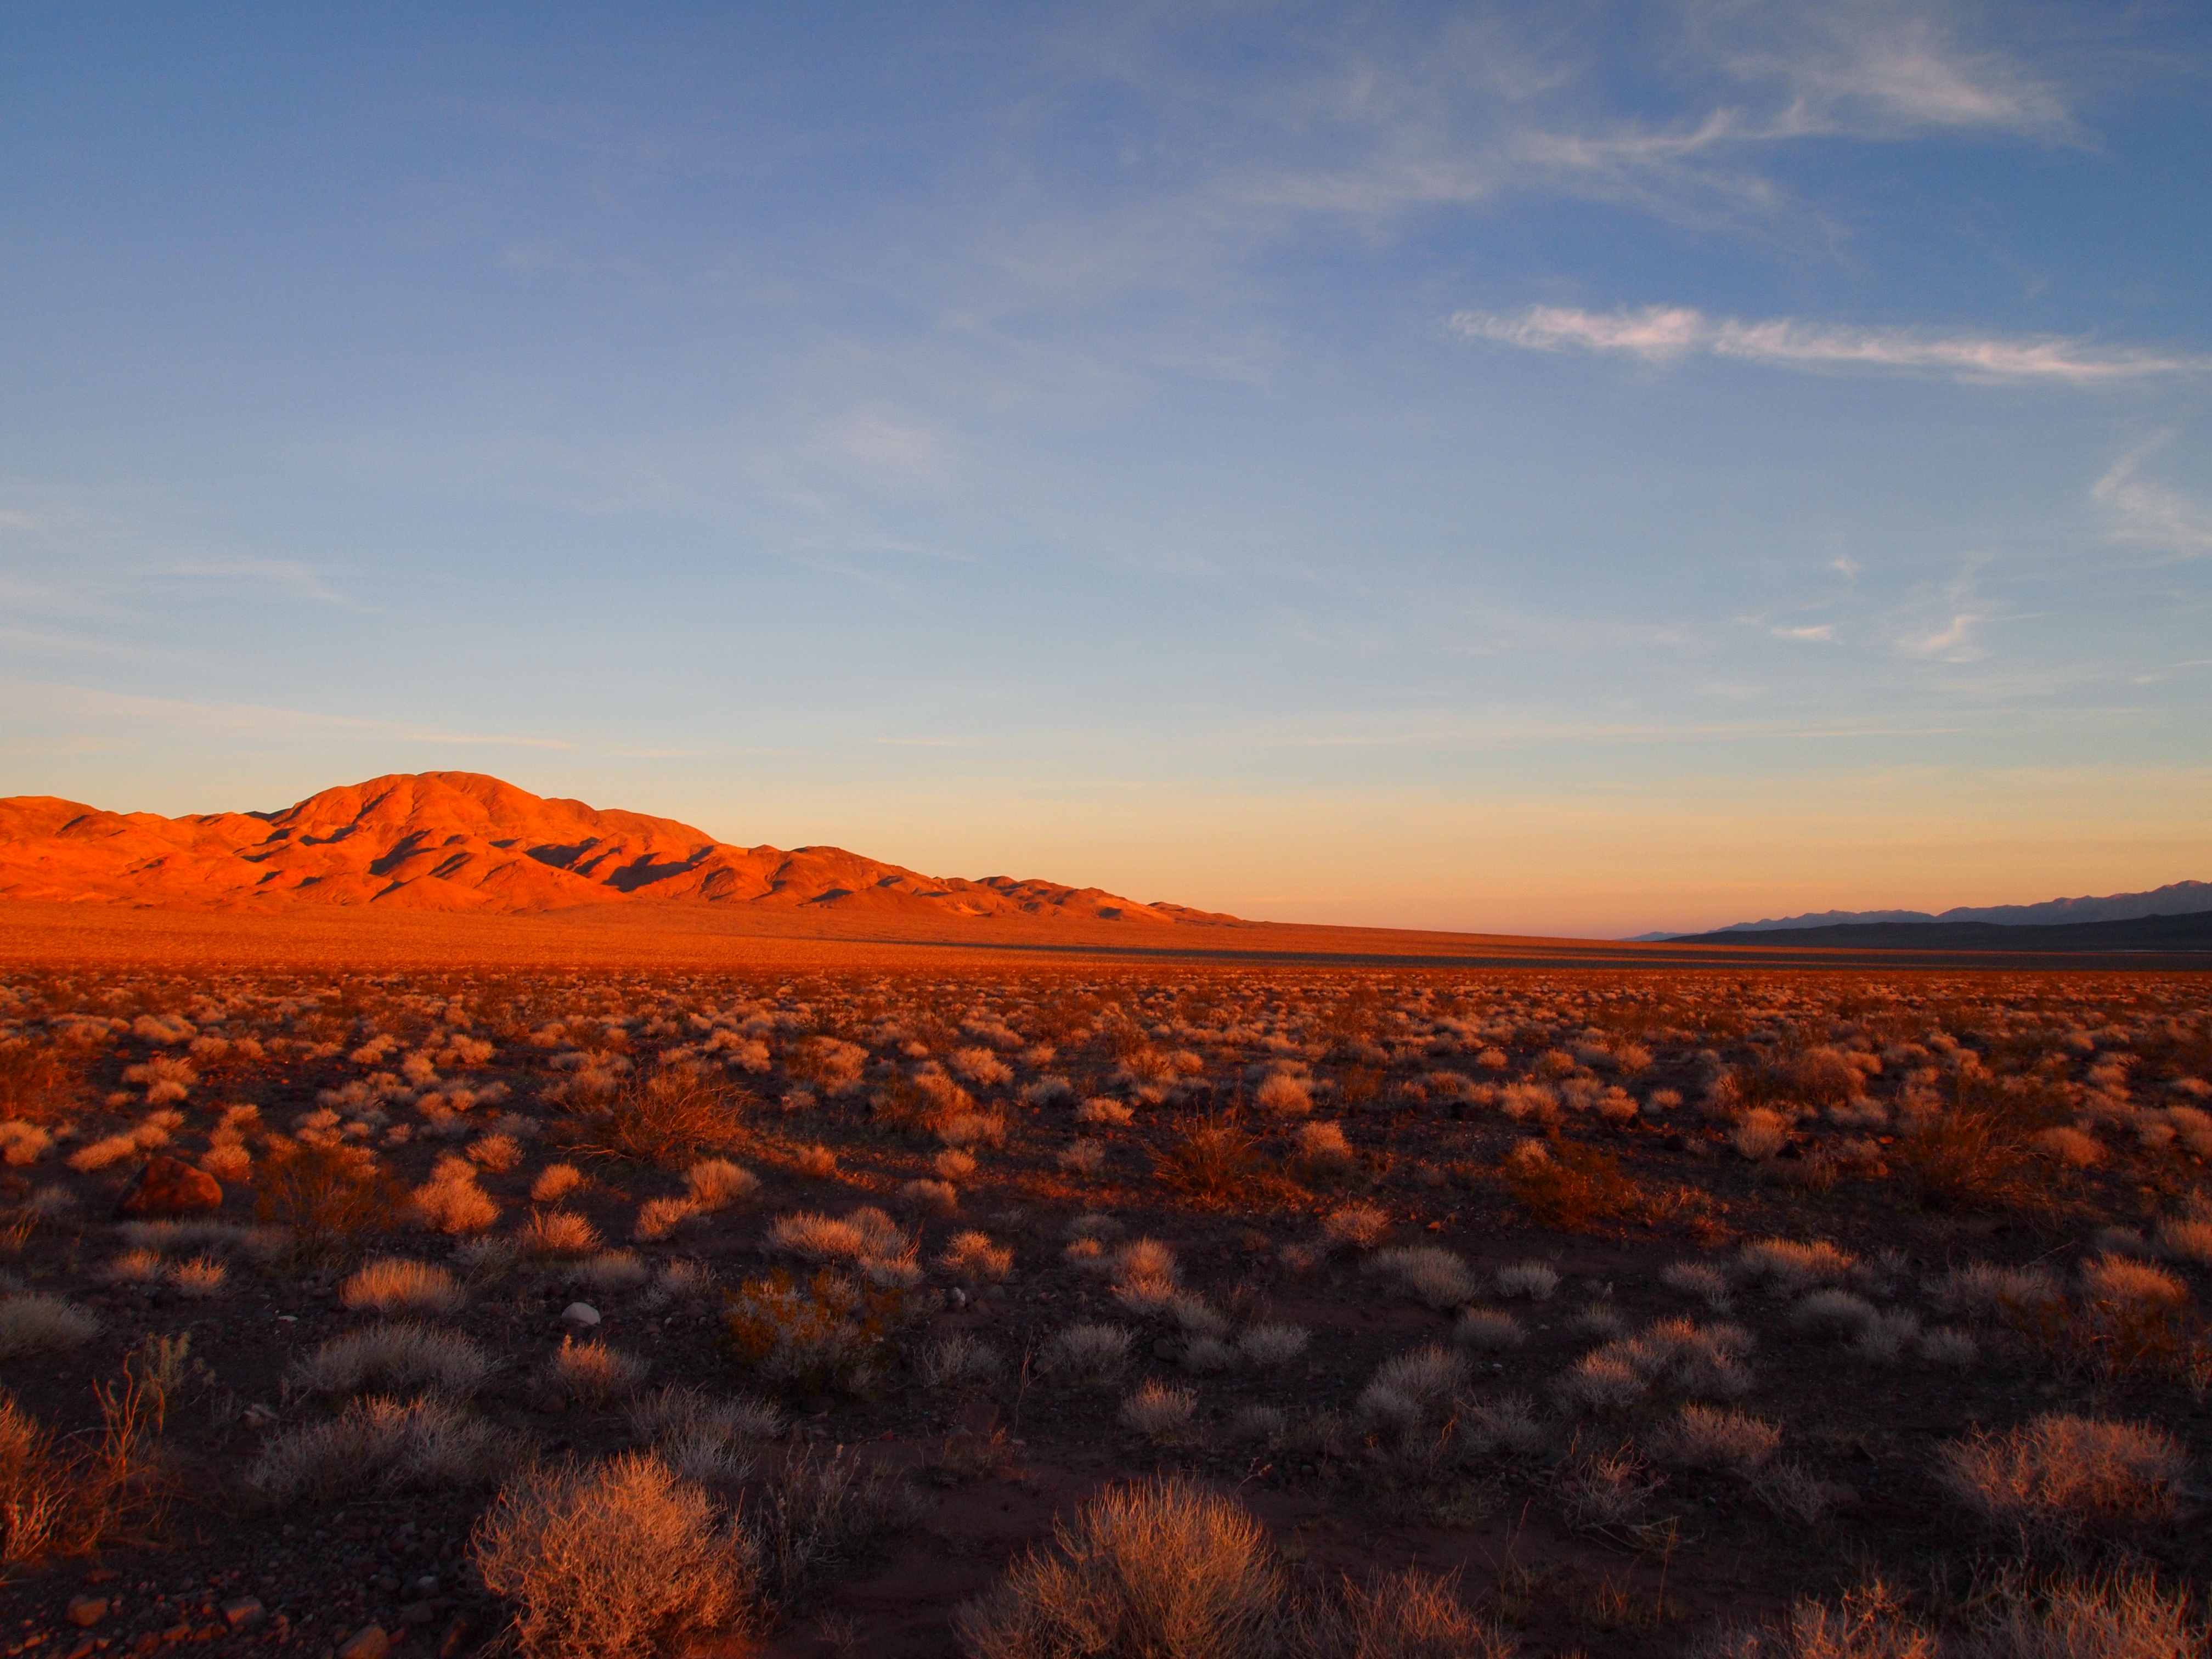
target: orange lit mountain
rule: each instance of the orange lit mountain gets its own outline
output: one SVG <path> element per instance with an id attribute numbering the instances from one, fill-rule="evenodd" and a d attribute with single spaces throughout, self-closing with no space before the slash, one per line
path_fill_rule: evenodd
<path id="1" fill-rule="evenodd" d="M 708 904 L 775 909 L 1171 924 L 1235 920 L 1176 905 L 1137 903 L 1093 888 L 1076 889 L 1040 880 L 936 878 L 832 848 L 732 847 L 676 821 L 534 795 L 482 774 L 442 772 L 392 775 L 325 791 L 280 812 L 216 813 L 171 819 L 144 812 L 118 814 L 50 797 L 0 797 L 0 899 L 240 910 L 334 905 L 500 914 L 563 909 L 588 905 Z"/>

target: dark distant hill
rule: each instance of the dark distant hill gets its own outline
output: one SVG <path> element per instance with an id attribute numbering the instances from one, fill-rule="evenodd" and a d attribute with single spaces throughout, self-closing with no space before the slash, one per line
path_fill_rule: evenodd
<path id="1" fill-rule="evenodd" d="M 1975 921 L 1881 922 L 1751 930 L 1732 928 L 1669 939 L 1668 943 L 1803 948 L 2022 953 L 2200 951 L 2212 950 L 2212 911 L 2176 915 L 2154 915 L 2116 921 L 2094 921 L 2047 925 L 2011 925 Z"/>
<path id="2" fill-rule="evenodd" d="M 1990 923 L 2011 926 L 2036 926 L 2116 921 L 2212 911 L 2212 883 L 2188 879 L 2142 892 L 2053 899 L 2038 903 L 1957 908 L 1936 914 L 1908 910 L 1831 911 L 1733 924 L 1715 933 L 1736 933 L 1781 930 L 1802 931 L 1844 926 L 1884 923 Z M 1654 934 L 1642 937 L 1655 939 L 1671 936 Z"/>

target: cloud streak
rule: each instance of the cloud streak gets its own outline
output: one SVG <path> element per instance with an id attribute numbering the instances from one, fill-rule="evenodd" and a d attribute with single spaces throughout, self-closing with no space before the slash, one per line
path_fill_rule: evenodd
<path id="1" fill-rule="evenodd" d="M 1448 327 L 1462 340 L 1496 342 L 1529 350 L 1614 355 L 1661 365 L 1700 356 L 1812 373 L 1881 372 L 1935 374 L 1972 382 L 2091 386 L 2212 371 L 2212 358 L 2111 347 L 2063 337 L 2003 337 L 1892 327 L 1858 327 L 1784 318 L 1751 321 L 1711 317 L 1692 307 L 1656 306 L 1603 313 L 1539 305 L 1510 314 L 1468 310 L 1453 313 Z"/>
<path id="2" fill-rule="evenodd" d="M 2092 498 L 2112 515 L 2113 540 L 2162 549 L 2186 558 L 2212 553 L 2212 512 L 2182 495 L 2138 475 L 2142 460 L 2162 439 L 2141 447 L 2122 458 L 2093 485 Z"/>

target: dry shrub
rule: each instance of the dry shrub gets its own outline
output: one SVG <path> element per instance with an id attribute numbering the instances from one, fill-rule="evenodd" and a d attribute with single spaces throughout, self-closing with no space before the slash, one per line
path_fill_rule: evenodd
<path id="1" fill-rule="evenodd" d="M 1346 1578 L 1334 1598 L 1310 1602 L 1299 1613 L 1294 1650 L 1301 1659 L 1508 1659 L 1518 1650 L 1516 1642 L 1468 1609 L 1457 1600 L 1455 1581 L 1410 1569 L 1373 1576 L 1364 1584 Z"/>
<path id="2" fill-rule="evenodd" d="M 1462 1311 L 1453 1330 L 1453 1340 L 1478 1352 L 1503 1352 L 1524 1346 L 1528 1335 L 1518 1320 L 1509 1314 L 1496 1310 L 1469 1308 Z"/>
<path id="3" fill-rule="evenodd" d="M 489 1485 L 516 1460 L 517 1448 L 512 1436 L 434 1397 L 406 1401 L 373 1398 L 349 1402 L 337 1418 L 297 1428 L 267 1440 L 247 1468 L 243 1479 L 248 1490 L 266 1504 L 280 1508 L 301 1502 L 331 1504 L 361 1493 L 442 1490 Z"/>
<path id="4" fill-rule="evenodd" d="M 1231 1121 L 1200 1122 L 1187 1127 L 1156 1160 L 1156 1171 L 1161 1182 L 1170 1188 L 1194 1197 L 1218 1200 L 1237 1196 L 1254 1182 L 1261 1170 L 1256 1140 Z"/>
<path id="5" fill-rule="evenodd" d="M 596 1340 L 578 1343 L 572 1335 L 564 1335 L 560 1348 L 550 1358 L 536 1380 L 540 1397 L 561 1404 L 599 1406 L 632 1392 L 647 1369 L 643 1364 Z"/>
<path id="6" fill-rule="evenodd" d="M 440 1266 L 403 1258 L 377 1258 L 366 1263 L 343 1284 L 340 1293 L 342 1304 L 349 1309 L 371 1309 L 380 1313 L 406 1312 L 447 1315 L 458 1311 L 465 1297 L 450 1272 Z"/>
<path id="7" fill-rule="evenodd" d="M 1609 1451 L 1588 1453 L 1571 1457 L 1555 1476 L 1553 1491 L 1566 1523 L 1576 1530 L 1603 1533 L 1635 1525 L 1643 1516 L 1659 1483 L 1650 1477 L 1644 1462 L 1632 1446 L 1623 1446 Z"/>
<path id="8" fill-rule="evenodd" d="M 597 1229 L 583 1216 L 564 1211 L 536 1211 L 519 1237 L 518 1242 L 528 1255 L 540 1259 L 580 1257 L 599 1251 L 603 1241 Z"/>
<path id="9" fill-rule="evenodd" d="M 63 1540 L 76 1503 L 77 1488 L 73 1472 L 46 1428 L 10 1396 L 0 1393 L 0 1568 L 37 1560 Z"/>
<path id="10" fill-rule="evenodd" d="M 1263 1659 L 1277 1644 L 1285 1585 L 1258 1523 L 1240 1505 L 1177 1480 L 1107 1489 L 1068 1520 L 1055 1523 L 1054 1549 L 1031 1553 L 987 1594 L 959 1608 L 953 1626 L 969 1659 L 1056 1659 L 1076 1654 L 1132 1656 L 1132 1659 Z"/>
<path id="11" fill-rule="evenodd" d="M 532 1203 L 543 1205 L 555 1204 L 583 1185 L 585 1178 L 574 1164 L 556 1163 L 549 1165 L 538 1174 L 529 1190 Z"/>
<path id="12" fill-rule="evenodd" d="M 2168 1594 L 2148 1571 L 2125 1571 L 2092 1577 L 2063 1577 L 2041 1582 L 2017 1574 L 2001 1578 L 1993 1587 L 1977 1632 L 1978 1647 L 1991 1659 L 2197 1659 L 2212 1648 L 2212 1632 L 2196 1619 L 2186 1594 Z"/>
<path id="13" fill-rule="evenodd" d="M 1700 1659 L 1942 1659 L 1944 1650 L 1936 1635 L 1905 1613 L 1903 1601 L 1877 1581 L 1844 1596 L 1836 1606 L 1816 1600 L 1799 1601 L 1780 1623 L 1759 1628 L 1734 1628 L 1708 1639 L 1697 1650 Z"/>
<path id="14" fill-rule="evenodd" d="M 415 1191 L 412 1200 L 416 1215 L 424 1226 L 450 1235 L 479 1233 L 488 1230 L 498 1220 L 500 1208 L 477 1183 L 473 1165 L 465 1158 L 441 1158 L 429 1181 Z"/>
<path id="15" fill-rule="evenodd" d="M 983 1381 L 997 1375 L 1003 1368 L 1001 1357 L 987 1345 L 964 1334 L 957 1334 L 927 1344 L 915 1358 L 915 1376 L 927 1389 L 944 1389 Z"/>
<path id="16" fill-rule="evenodd" d="M 2025 1550 L 2065 1549 L 2086 1540 L 2124 1537 L 2166 1525 L 2176 1514 L 2188 1463 L 2181 1443 L 2166 1431 L 2149 1425 L 2096 1420 L 2050 1413 L 2002 1434 L 1983 1434 L 1940 1448 L 1938 1478 L 1959 1502 L 1992 1526 L 2015 1537 Z"/>
<path id="17" fill-rule="evenodd" d="M 826 1267 L 802 1281 L 784 1269 L 745 1281 L 728 1297 L 723 1343 L 731 1358 L 769 1386 L 803 1395 L 869 1393 L 880 1383 L 889 1359 L 891 1334 L 905 1314 L 901 1293 L 862 1285 Z"/>
<path id="18" fill-rule="evenodd" d="M 717 1212 L 752 1196 L 760 1188 L 759 1177 L 740 1165 L 721 1159 L 709 1159 L 693 1164 L 685 1173 L 686 1188 L 690 1200 L 702 1211 Z"/>
<path id="19" fill-rule="evenodd" d="M 1241 1334 L 1235 1346 L 1237 1362 L 1254 1369 L 1269 1369 L 1286 1364 L 1304 1352 L 1310 1344 L 1311 1333 L 1304 1328 L 1289 1323 L 1270 1322 L 1254 1325 Z"/>
<path id="20" fill-rule="evenodd" d="M 505 1490 L 477 1524 L 471 1542 L 487 1588 L 516 1604 L 511 1634 L 522 1654 L 567 1659 L 644 1659 L 669 1650 L 687 1637 L 720 1632 L 744 1621 L 758 1582 L 755 1550 L 744 1533 L 714 1515 L 704 1490 L 681 1480 L 658 1457 L 630 1452 L 598 1465 L 535 1472 Z"/>
<path id="21" fill-rule="evenodd" d="M 872 1206 L 860 1206 L 841 1219 L 817 1212 L 799 1212 L 777 1218 L 766 1237 L 768 1249 L 815 1261 L 896 1260 L 913 1254 L 915 1241 L 884 1212 Z"/>
<path id="22" fill-rule="evenodd" d="M 228 1287 L 228 1268 L 224 1263 L 211 1257 L 201 1256 L 174 1265 L 168 1272 L 168 1281 L 178 1295 L 187 1299 L 209 1299 L 222 1295 Z"/>
<path id="23" fill-rule="evenodd" d="M 956 1235 L 938 1259 L 938 1265 L 947 1273 L 967 1280 L 995 1282 L 1006 1279 L 1012 1270 L 1013 1255 L 1012 1249 L 994 1245 L 985 1233 L 970 1231 Z"/>
<path id="24" fill-rule="evenodd" d="M 1560 1275 L 1555 1268 L 1542 1261 L 1531 1261 L 1510 1265 L 1497 1271 L 1493 1281 L 1498 1295 L 1508 1297 L 1524 1297 L 1532 1301 L 1549 1300 L 1560 1281 Z"/>
<path id="25" fill-rule="evenodd" d="M 1048 1374 L 1084 1382 L 1101 1382 L 1112 1380 L 1127 1365 L 1133 1347 L 1133 1334 L 1124 1328 L 1097 1323 L 1078 1323 L 1058 1333 L 1046 1342 L 1040 1354 L 1041 1369 Z"/>
<path id="26" fill-rule="evenodd" d="M 1645 1449 L 1659 1462 L 1679 1467 L 1723 1470 L 1746 1476 L 1767 1462 L 1780 1445 L 1781 1431 L 1772 1425 L 1737 1411 L 1717 1409 L 1692 1403 L 1685 1405 L 1673 1419 L 1644 1437 Z"/>
<path id="27" fill-rule="evenodd" d="M 100 1320 L 59 1297 L 44 1294 L 23 1294 L 0 1297 L 0 1360 L 78 1346 L 91 1340 L 101 1329 Z"/>
<path id="28" fill-rule="evenodd" d="M 689 1198 L 662 1197 L 648 1200 L 641 1206 L 632 1229 L 632 1237 L 641 1242 L 657 1242 L 671 1237 L 680 1227 L 702 1215 L 701 1206 Z"/>
<path id="29" fill-rule="evenodd" d="M 256 1216 L 262 1224 L 287 1229 L 303 1254 L 322 1260 L 343 1255 L 362 1235 L 387 1228 L 404 1207 L 403 1199 L 377 1169 L 374 1157 L 364 1149 L 344 1146 L 318 1146 L 278 1139 L 272 1142 L 257 1184 Z"/>
<path id="30" fill-rule="evenodd" d="M 555 1127 L 559 1144 L 577 1155 L 681 1169 L 741 1144 L 746 1136 L 740 1118 L 752 1097 L 730 1082 L 720 1067 L 679 1063 L 628 1079 L 616 1093 L 605 1100 L 573 1102 L 569 1115 Z"/>
<path id="31" fill-rule="evenodd" d="M 1322 1247 L 1329 1251 L 1373 1249 L 1389 1234 L 1390 1224 L 1387 1213 L 1370 1205 L 1353 1204 L 1333 1210 L 1323 1218 L 1321 1232 Z"/>
<path id="32" fill-rule="evenodd" d="M 1410 1428 L 1431 1415 L 1443 1413 L 1467 1377 L 1467 1361 L 1460 1355 L 1438 1346 L 1430 1345 L 1389 1358 L 1378 1366 L 1356 1403 L 1359 1417 L 1371 1423 Z"/>
<path id="33" fill-rule="evenodd" d="M 1146 1437 L 1158 1441 L 1176 1437 L 1187 1429 L 1195 1411 L 1196 1395 L 1193 1391 L 1148 1379 L 1122 1401 L 1119 1413 L 1121 1422 Z"/>
<path id="34" fill-rule="evenodd" d="M 2011 1117 L 1988 1109 L 1964 1108 L 1934 1119 L 1899 1141 L 1893 1152 L 1898 1167 L 1911 1181 L 1920 1201 L 1929 1208 L 1949 1211 L 2030 1209 L 2047 1202 L 2047 1186 L 2034 1167 L 2034 1157 L 2025 1144 L 2021 1127 Z"/>
<path id="35" fill-rule="evenodd" d="M 36 1044 L 20 1037 L 0 1041 L 0 1118 L 39 1124 L 70 1115 L 81 1085 L 77 1072 L 51 1044 Z"/>
<path id="36" fill-rule="evenodd" d="M 1479 1295 L 1478 1283 L 1462 1259 L 1451 1252 L 1437 1246 L 1413 1246 L 1378 1251 L 1363 1264 L 1363 1271 L 1387 1277 L 1403 1293 L 1429 1307 L 1440 1310 L 1463 1306 Z"/>
<path id="37" fill-rule="evenodd" d="M 1555 1152 L 1547 1152 L 1540 1142 L 1526 1142 L 1498 1168 L 1501 1180 L 1535 1225 L 1559 1231 L 1585 1231 L 1605 1221 L 1635 1218 L 1645 1210 L 1644 1197 L 1632 1178 L 1623 1173 L 1617 1158 L 1599 1149 L 1563 1142 Z"/>
<path id="38" fill-rule="evenodd" d="M 2084 1296 L 2092 1301 L 2119 1304 L 2139 1304 L 2157 1306 L 2179 1306 L 2189 1299 L 2188 1285 L 2178 1276 L 2147 1263 L 2117 1255 L 2104 1255 L 2082 1261 L 2081 1272 Z"/>
<path id="39" fill-rule="evenodd" d="M 427 1390 L 459 1397 L 473 1394 L 493 1371 L 493 1360 L 484 1350 L 465 1336 L 411 1322 L 397 1322 L 330 1338 L 296 1363 L 291 1375 L 295 1387 L 310 1395 L 356 1395 L 372 1391 L 406 1393 Z"/>
<path id="40" fill-rule="evenodd" d="M 819 1579 L 865 1557 L 885 1537 L 913 1524 L 921 1513 L 920 1503 L 903 1479 L 867 1463 L 855 1449 L 816 1447 L 790 1453 L 765 1484 L 749 1512 L 745 1528 L 755 1544 L 763 1595 L 774 1607 L 789 1607 Z"/>
<path id="41" fill-rule="evenodd" d="M 1739 1250 L 1734 1264 L 1736 1276 L 1747 1285 L 1764 1287 L 1778 1295 L 1794 1296 L 1810 1289 L 1836 1285 L 1845 1279 L 1857 1264 L 1856 1257 L 1824 1241 L 1798 1242 L 1777 1237 L 1746 1243 Z"/>

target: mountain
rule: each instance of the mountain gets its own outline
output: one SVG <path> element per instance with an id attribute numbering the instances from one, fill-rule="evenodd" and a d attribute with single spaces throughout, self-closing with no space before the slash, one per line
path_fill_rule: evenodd
<path id="1" fill-rule="evenodd" d="M 1717 937 L 1735 933 L 1870 924 L 1988 923 L 2006 926 L 2040 926 L 2128 921 L 2148 916 L 2191 915 L 2212 910 L 2212 883 L 2191 880 L 2175 883 L 2146 892 L 2056 899 L 2034 904 L 1955 908 L 1939 914 L 1905 910 L 1809 913 L 1796 916 L 1733 924 L 1695 937 Z M 1681 935 L 1658 933 L 1643 936 L 1647 939 L 1679 939 Z"/>
<path id="2" fill-rule="evenodd" d="M 0 898 L 244 911 L 325 905 L 497 913 L 539 912 L 591 905 L 697 903 L 799 909 L 1121 921 L 1162 925 L 1234 922 L 1234 918 L 1036 879 L 933 878 L 834 848 L 732 847 L 677 821 L 539 796 L 482 774 L 441 772 L 391 775 L 324 791 L 279 812 L 223 812 L 173 818 L 142 812 L 118 814 L 51 797 L 0 798 Z"/>
<path id="3" fill-rule="evenodd" d="M 1979 921 L 1872 922 L 1820 927 L 1724 930 L 1672 939 L 1672 944 L 1752 946 L 1779 951 L 1805 949 L 2028 954 L 2034 953 L 2212 952 L 2212 909 L 2189 913 L 2051 924 L 2004 924 Z"/>

